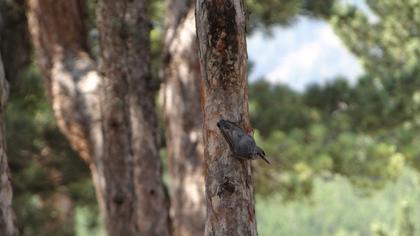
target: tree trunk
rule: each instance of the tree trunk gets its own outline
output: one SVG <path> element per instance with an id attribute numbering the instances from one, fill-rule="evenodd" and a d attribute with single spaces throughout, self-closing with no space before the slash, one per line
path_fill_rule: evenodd
<path id="1" fill-rule="evenodd" d="M 86 29 L 84 24 L 85 16 L 83 0 L 28 0 L 27 14 L 29 27 L 35 49 L 35 53 L 38 65 L 45 77 L 44 84 L 59 128 L 70 142 L 71 145 L 89 165 L 92 174 L 97 196 L 101 211 L 106 218 L 107 213 L 104 203 L 104 198 L 106 182 L 104 178 L 102 152 L 102 133 L 99 101 L 100 83 L 100 78 L 96 71 L 96 65 L 87 52 Z"/>
<path id="2" fill-rule="evenodd" d="M 23 15 L 19 8 L 20 1 L 0 1 L 0 235 L 9 236 L 14 236 L 18 235 L 18 231 L 14 212 L 12 209 L 12 190 L 10 178 L 10 172 L 8 164 L 8 159 L 6 153 L 6 140 L 4 128 L 5 124 L 4 119 L 9 90 L 6 78 L 10 81 L 15 82 L 19 70 L 29 62 L 29 47 L 24 14 Z M 3 57 L 5 59 L 3 65 Z"/>
<path id="3" fill-rule="evenodd" d="M 155 112 L 155 96 L 159 83 L 150 76 L 150 52 L 148 11 L 146 1 L 142 0 L 101 0 L 98 6 L 98 27 L 100 34 L 100 42 L 102 62 L 99 69 L 104 76 L 103 107 L 104 147 L 105 173 L 110 180 L 106 187 L 108 194 L 106 201 L 111 220 L 106 223 L 112 235 L 131 235 L 164 236 L 170 234 L 169 229 L 168 197 L 162 181 L 162 169 L 157 142 L 157 116 Z M 126 222 L 131 222 L 133 227 L 129 227 Z"/>
<path id="4" fill-rule="evenodd" d="M 166 129 L 166 140 L 168 151 L 172 198 L 171 205 L 171 215 L 173 220 L 174 236 L 198 236 L 204 234 L 205 219 L 206 213 L 205 203 L 203 170 L 204 160 L 202 134 L 202 115 L 199 98 L 200 84 L 200 70 L 197 47 L 195 26 L 194 7 L 194 1 L 184 0 L 168 0 L 166 11 L 166 28 L 164 58 L 164 71 L 165 83 L 163 88 L 164 98 L 164 106 Z"/>
<path id="5" fill-rule="evenodd" d="M 8 96 L 8 85 L 5 76 L 2 59 L 1 58 L 1 52 L 0 55 L 0 231 L 2 236 L 15 236 L 19 234 L 16 227 L 15 217 L 14 213 L 12 209 L 12 190 L 10 180 L 10 173 L 7 161 L 6 148 L 4 126 L 4 111 Z"/>
<path id="6" fill-rule="evenodd" d="M 196 16 L 202 78 L 202 108 L 204 112 L 204 150 L 206 166 L 205 174 L 207 209 L 207 217 L 205 234 L 214 236 L 229 235 L 257 235 L 254 200 L 254 194 L 250 163 L 232 157 L 228 145 L 216 125 L 221 118 L 239 123 L 248 133 L 252 131 L 248 116 L 247 71 L 247 58 L 245 32 L 245 12 L 243 0 L 197 0 L 196 6 Z"/>
<path id="7" fill-rule="evenodd" d="M 123 1 L 102 1 L 97 14 L 102 51 L 101 56 L 102 66 L 101 75 L 97 72 L 95 63 L 89 55 L 86 42 L 85 7 L 83 0 L 28 0 L 28 18 L 30 30 L 36 51 L 37 61 L 45 77 L 45 85 L 59 128 L 69 140 L 71 145 L 89 165 L 102 215 L 105 219 L 108 235 L 168 235 L 168 221 L 167 204 L 161 179 L 161 166 L 156 143 L 156 120 L 154 108 L 154 89 L 150 89 L 151 82 L 148 78 L 149 57 L 148 26 L 146 11 L 142 0 Z"/>
<path id="8" fill-rule="evenodd" d="M 21 81 L 17 81 L 17 78 L 22 69 L 30 63 L 30 38 L 27 25 L 26 15 L 24 9 L 24 0 L 3 1 L 0 1 L 0 19 L 1 29 L 0 33 L 1 43 L 0 47 L 4 60 L 3 59 L 5 74 L 10 86 L 16 85 L 20 85 Z"/>

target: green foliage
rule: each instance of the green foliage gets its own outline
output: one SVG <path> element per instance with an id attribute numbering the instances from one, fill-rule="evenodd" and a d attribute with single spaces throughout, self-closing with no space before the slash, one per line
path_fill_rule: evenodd
<path id="1" fill-rule="evenodd" d="M 373 236 L 387 236 L 390 234 L 386 232 L 388 231 L 384 228 L 384 226 L 378 223 L 373 223 L 371 227 L 372 235 Z"/>
<path id="2" fill-rule="evenodd" d="M 369 99 L 354 108 L 358 110 L 366 110 L 357 120 L 363 130 L 382 129 L 381 134 L 384 138 L 384 130 L 388 130 L 388 136 L 407 157 L 410 163 L 416 168 L 420 168 L 418 155 L 419 153 L 416 136 L 419 130 L 420 98 L 420 79 L 420 56 L 420 0 L 408 0 L 400 1 L 386 0 L 382 1 L 368 0 L 368 5 L 377 19 L 370 20 L 368 16 L 358 9 L 347 6 L 340 6 L 335 9 L 335 13 L 331 18 L 331 23 L 348 48 L 359 57 L 371 79 L 364 78 L 364 84 L 357 89 L 359 95 L 354 98 Z"/>
<path id="3" fill-rule="evenodd" d="M 400 207 L 400 211 L 398 217 L 397 233 L 395 233 L 399 236 L 414 236 L 415 234 L 415 227 L 414 223 L 411 218 L 411 211 L 412 209 L 408 202 L 404 201 L 403 200 Z"/>
<path id="4" fill-rule="evenodd" d="M 105 228 L 101 221 L 99 221 L 98 217 L 99 215 L 98 209 L 94 209 L 93 210 L 91 206 L 78 206 L 80 207 L 76 207 L 76 214 L 75 219 L 76 217 L 75 235 L 80 236 L 101 236 L 105 235 Z"/>
<path id="5" fill-rule="evenodd" d="M 151 2 L 150 6 L 150 10 L 151 24 L 152 26 L 150 34 L 151 46 L 151 55 L 152 63 L 151 61 L 152 75 L 154 78 L 158 78 L 161 70 L 162 62 L 162 53 L 164 38 L 164 14 L 163 14 L 165 7 L 165 1 L 161 0 L 155 0 Z"/>
<path id="6" fill-rule="evenodd" d="M 281 192 L 286 199 L 300 198 L 312 192 L 312 179 L 318 175 L 329 175 L 334 172 L 347 177 L 353 184 L 366 192 L 383 187 L 388 181 L 398 177 L 406 161 L 418 153 L 418 149 L 413 149 L 409 142 L 413 141 L 414 136 L 408 138 L 402 143 L 388 137 L 389 129 L 380 129 L 381 125 L 375 123 L 384 119 L 371 111 L 387 107 L 375 99 L 382 94 L 371 86 L 366 86 L 366 81 L 371 81 L 363 78 L 355 87 L 350 87 L 344 80 L 337 80 L 324 86 L 312 86 L 304 94 L 299 94 L 279 85 L 272 86 L 262 81 L 250 85 L 250 104 L 251 118 L 254 126 L 260 135 L 256 135 L 257 140 L 272 159 L 274 167 L 262 165 L 257 165 L 257 192 L 264 195 L 274 192 Z M 404 147 L 409 148 L 413 153 L 405 152 Z M 366 92 L 370 88 L 371 94 Z M 359 98 L 358 95 L 367 95 Z"/>
<path id="7" fill-rule="evenodd" d="M 298 14 L 300 10 L 302 5 L 302 1 L 290 0 L 281 1 L 273 0 L 264 0 L 260 1 L 256 0 L 246 0 L 246 4 L 249 14 L 249 22 L 250 29 L 254 29 L 262 26 L 269 27 L 275 24 L 290 24 L 294 17 Z"/>
<path id="8" fill-rule="evenodd" d="M 356 235 L 360 236 L 377 235 L 391 235 L 389 230 L 399 228 L 398 217 L 395 210 L 400 208 L 400 201 L 407 201 L 411 208 L 410 219 L 420 219 L 420 187 L 419 176 L 413 171 L 409 169 L 404 169 L 403 174 L 393 183 L 369 196 L 361 195 L 343 176 L 335 175 L 330 178 L 318 177 L 314 180 L 314 194 L 302 201 L 284 201 L 282 194 L 276 194 L 265 197 L 258 196 L 256 208 L 259 236 L 282 235 L 305 236 L 310 235 L 324 236 L 339 235 Z M 420 235 L 420 227 L 416 227 L 413 235 Z M 381 231 L 375 234 L 372 229 Z"/>
<path id="9" fill-rule="evenodd" d="M 336 0 L 284 0 L 280 1 L 276 0 L 247 0 L 245 1 L 249 16 L 249 27 L 250 31 L 254 30 L 258 28 L 263 28 L 267 30 L 272 26 L 277 25 L 290 25 L 296 18 L 300 14 L 301 14 L 313 17 L 322 17 L 320 18 L 328 17 L 332 12 L 332 8 Z"/>
<path id="10" fill-rule="evenodd" d="M 331 21 L 336 31 L 349 49 L 358 56 L 372 78 L 373 82 L 365 82 L 370 87 L 375 86 L 377 92 L 376 96 L 380 107 L 372 112 L 381 112 L 379 118 L 383 118 L 382 122 L 378 121 L 372 122 L 384 126 L 391 126 L 413 118 L 420 113 L 418 89 L 420 85 L 420 63 L 419 59 L 420 51 L 420 1 L 412 0 L 396 1 L 392 0 L 378 1 L 371 0 L 367 2 L 370 8 L 378 19 L 374 21 L 368 19 L 367 15 L 355 8 L 345 6 L 337 7 L 335 15 L 331 17 Z M 360 89 L 367 94 L 371 89 Z"/>
<path id="11" fill-rule="evenodd" d="M 85 164 L 80 159 L 70 148 L 67 142 L 56 127 L 50 107 L 44 95 L 40 76 L 33 66 L 23 71 L 18 79 L 11 81 L 10 96 L 6 113 L 6 132 L 9 161 L 12 173 L 12 184 L 14 191 L 14 208 L 16 212 L 20 235 L 72 235 L 74 230 L 72 224 L 63 225 L 57 229 L 52 230 L 51 224 L 58 221 L 55 208 L 50 204 L 55 193 L 60 189 L 67 189 L 71 199 L 79 204 L 95 208 L 95 194 L 90 180 L 90 176 Z"/>
<path id="12" fill-rule="evenodd" d="M 252 124 L 257 127 L 262 136 L 266 137 L 274 130 L 288 131 L 293 128 L 297 127 L 302 128 L 307 127 L 311 121 L 316 121 L 317 115 L 306 106 L 301 96 L 287 87 L 279 85 L 274 86 L 262 80 L 260 80 L 249 86 L 250 101 L 249 104 Z"/>
<path id="13" fill-rule="evenodd" d="M 378 0 L 368 0 L 367 3 L 370 8 L 378 19 L 377 21 L 370 21 L 366 15 L 358 9 L 346 6 L 341 6 L 336 9 L 336 14 L 332 17 L 331 21 L 336 31 L 346 44 L 360 59 L 370 73 L 383 79 L 388 77 L 397 78 L 411 76 L 418 74 L 419 70 L 420 36 L 419 38 L 420 26 L 420 1 L 416 0 L 404 0 L 400 1 L 390 0 L 376 1 Z"/>

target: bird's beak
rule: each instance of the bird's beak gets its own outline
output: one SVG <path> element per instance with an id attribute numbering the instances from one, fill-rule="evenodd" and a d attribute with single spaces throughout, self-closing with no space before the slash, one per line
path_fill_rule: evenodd
<path id="1" fill-rule="evenodd" d="M 261 158 L 262 159 L 266 162 L 266 163 L 271 164 L 269 160 L 268 162 L 268 159 L 266 159 L 265 155 L 264 155 L 260 153 L 258 154 Z"/>

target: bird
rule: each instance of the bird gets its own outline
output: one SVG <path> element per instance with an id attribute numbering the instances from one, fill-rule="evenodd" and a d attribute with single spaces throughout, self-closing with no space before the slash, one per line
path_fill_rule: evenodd
<path id="1" fill-rule="evenodd" d="M 265 158 L 265 152 L 259 147 L 257 145 L 253 137 L 233 122 L 221 119 L 217 122 L 217 126 L 221 132 L 224 138 L 227 142 L 234 157 L 246 160 L 252 160 L 260 158 L 269 164 L 272 164 Z"/>

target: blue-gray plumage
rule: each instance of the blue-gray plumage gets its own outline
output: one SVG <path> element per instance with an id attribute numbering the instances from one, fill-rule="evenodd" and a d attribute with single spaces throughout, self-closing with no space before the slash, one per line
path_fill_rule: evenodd
<path id="1" fill-rule="evenodd" d="M 255 141 L 252 136 L 245 132 L 244 130 L 234 123 L 223 119 L 220 119 L 217 125 L 225 139 L 228 143 L 231 150 L 234 156 L 242 159 L 249 160 L 260 158 L 269 164 L 271 163 L 265 158 L 265 153 L 261 148 L 256 145 Z"/>

